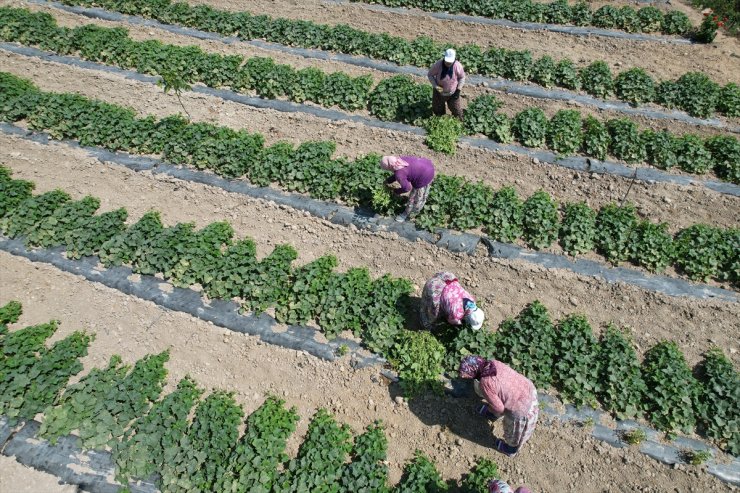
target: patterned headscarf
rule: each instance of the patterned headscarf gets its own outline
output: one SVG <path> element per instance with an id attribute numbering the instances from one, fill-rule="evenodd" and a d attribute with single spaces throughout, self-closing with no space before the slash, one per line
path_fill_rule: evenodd
<path id="1" fill-rule="evenodd" d="M 478 379 L 489 376 L 496 375 L 496 371 L 494 363 L 494 360 L 488 360 L 476 355 L 470 355 L 463 358 L 460 365 L 459 372 L 460 377 L 469 379 L 473 378 Z"/>
<path id="2" fill-rule="evenodd" d="M 513 493 L 513 491 L 509 485 L 505 482 L 501 480 L 496 479 L 489 481 L 488 488 L 488 493 Z"/>
<path id="3" fill-rule="evenodd" d="M 380 167 L 388 171 L 397 171 L 406 167 L 409 165 L 406 161 L 396 156 L 382 156 L 380 163 Z"/>

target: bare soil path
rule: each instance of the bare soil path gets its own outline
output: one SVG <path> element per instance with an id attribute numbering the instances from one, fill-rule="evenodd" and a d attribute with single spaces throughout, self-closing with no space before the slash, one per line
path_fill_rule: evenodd
<path id="1" fill-rule="evenodd" d="M 42 471 L 27 467 L 17 462 L 14 457 L 8 457 L 0 454 L 0 492 L 6 493 L 78 493 L 79 489 L 74 485 L 60 484 L 57 477 Z"/>
<path id="2" fill-rule="evenodd" d="M 266 255 L 278 243 L 291 243 L 299 252 L 299 263 L 305 263 L 327 253 L 336 253 L 341 270 L 357 266 L 368 266 L 375 277 L 386 273 L 408 278 L 419 288 L 433 273 L 445 270 L 455 272 L 476 294 L 486 308 L 490 327 L 496 327 L 504 319 L 518 314 L 528 302 L 538 299 L 547 305 L 554 320 L 574 312 L 584 312 L 597 332 L 611 321 L 634 328 L 635 340 L 641 352 L 663 339 L 675 340 L 686 354 L 690 364 L 698 363 L 702 353 L 715 344 L 725 349 L 739 363 L 737 328 L 740 303 L 670 297 L 647 292 L 632 286 L 606 284 L 595 279 L 578 276 L 568 271 L 546 269 L 526 263 L 491 259 L 482 253 L 473 257 L 462 254 L 453 254 L 428 244 L 406 242 L 389 233 L 373 234 L 341 227 L 302 213 L 211 187 L 146 173 L 136 173 L 116 165 L 103 165 L 80 150 L 64 145 L 45 146 L 0 134 L 0 161 L 11 168 L 17 177 L 35 181 L 38 193 L 60 187 L 77 196 L 88 194 L 102 198 L 101 211 L 126 207 L 133 222 L 150 209 L 160 210 L 165 224 L 194 221 L 198 228 L 217 220 L 229 220 L 239 235 L 255 238 L 259 255 Z"/>
<path id="3" fill-rule="evenodd" d="M 594 207 L 621 200 L 630 188 L 630 180 L 618 177 L 577 172 L 546 164 L 535 164 L 529 158 L 508 152 L 491 152 L 462 145 L 454 157 L 431 152 L 423 143 L 423 137 L 346 122 L 327 123 L 324 119 L 304 114 L 287 114 L 271 110 L 257 109 L 209 96 L 188 92 L 181 97 L 194 120 L 241 128 L 264 135 L 268 144 L 283 140 L 295 143 L 326 139 L 337 143 L 337 156 L 355 157 L 372 152 L 431 156 L 440 172 L 463 176 L 471 180 L 480 180 L 496 188 L 512 184 L 524 198 L 542 188 L 560 201 L 584 201 Z M 105 101 L 131 107 L 141 115 L 151 114 L 161 117 L 183 112 L 176 97 L 153 85 L 132 81 L 116 75 L 49 62 L 0 51 L 0 69 L 32 80 L 43 90 L 74 92 Z M 672 231 L 700 222 L 722 226 L 736 226 L 740 215 L 740 199 L 710 191 L 700 186 L 685 187 L 661 183 L 651 184 L 637 181 L 632 187 L 628 197 L 636 206 L 639 213 L 654 221 L 668 222 Z"/>
<path id="4" fill-rule="evenodd" d="M 116 22 L 91 18 L 74 14 L 52 7 L 20 0 L 0 0 L 0 5 L 4 5 L 27 8 L 32 11 L 50 13 L 57 21 L 58 25 L 73 28 L 81 25 L 94 24 L 109 27 L 123 27 L 129 30 L 131 38 L 140 41 L 156 39 L 168 44 L 183 46 L 198 46 L 206 52 L 227 55 L 240 55 L 245 57 L 262 56 L 269 57 L 280 63 L 287 64 L 297 69 L 309 67 L 318 67 L 327 72 L 341 71 L 354 76 L 371 75 L 376 83 L 391 76 L 389 73 L 377 70 L 339 62 L 307 58 L 276 51 L 264 49 L 241 43 L 227 44 L 216 41 L 202 40 L 187 36 L 175 34 L 161 29 L 133 25 L 125 22 Z M 469 85 L 463 93 L 463 98 L 469 101 L 482 94 L 488 93 L 493 94 L 504 103 L 501 111 L 511 116 L 529 107 L 536 106 L 542 108 L 549 117 L 557 111 L 563 109 L 578 109 L 584 116 L 591 115 L 600 119 L 625 118 L 626 114 L 616 111 L 602 110 L 574 101 L 558 101 L 517 95 L 473 85 Z M 655 119 L 639 116 L 629 116 L 642 127 L 656 129 L 666 128 L 677 134 L 692 133 L 704 136 L 723 134 L 722 129 L 685 123 L 674 120 Z M 718 119 L 734 126 L 740 125 L 740 118 L 727 118 L 720 115 L 714 115 Z M 426 83 L 426 77 L 413 77 L 417 82 Z M 656 109 L 665 109 L 655 105 L 651 105 Z"/>
<path id="5" fill-rule="evenodd" d="M 346 24 L 365 31 L 379 33 L 383 32 L 409 39 L 425 35 L 440 43 L 475 44 L 486 47 L 494 46 L 515 50 L 527 49 L 536 57 L 548 55 L 558 59 L 568 57 L 578 64 L 588 64 L 596 60 L 605 60 L 612 68 L 621 70 L 640 66 L 659 79 L 674 79 L 689 71 L 703 71 L 718 83 L 740 82 L 740 44 L 737 39 L 719 34 L 714 43 L 707 45 L 697 44 L 685 46 L 597 37 L 585 38 L 551 32 L 527 31 L 503 27 L 434 19 L 430 17 L 408 16 L 370 11 L 357 4 L 330 4 L 316 0 L 188 0 L 191 5 L 207 4 L 219 9 L 234 11 L 243 11 L 293 19 L 309 20 L 323 24 Z M 700 14 L 690 13 L 693 22 L 699 22 Z"/>
<path id="6" fill-rule="evenodd" d="M 301 420 L 288 445 L 288 454 L 295 454 L 310 417 L 318 407 L 326 407 L 357 433 L 378 417 L 386 423 L 389 443 L 390 480 L 396 482 L 400 477 L 400 467 L 418 447 L 432 458 L 445 478 L 458 478 L 470 468 L 476 456 L 490 457 L 498 463 L 501 475 L 513 483 L 526 484 L 538 492 L 571 491 L 597 492 L 610 491 L 637 491 L 654 492 L 699 491 L 727 492 L 733 490 L 698 467 L 666 467 L 630 448 L 619 450 L 591 439 L 587 428 L 543 422 L 518 457 L 513 460 L 491 452 L 492 436 L 489 427 L 472 412 L 474 401 L 445 398 L 426 398 L 408 402 L 395 400 L 397 389 L 389 387 L 376 368 L 353 370 L 343 361 L 329 363 L 297 351 L 262 344 L 256 338 L 227 331 L 186 315 L 172 312 L 44 265 L 32 263 L 2 252 L 0 258 L 3 286 L 14 286 L 1 290 L 0 303 L 15 298 L 23 303 L 26 312 L 21 320 L 23 324 L 41 323 L 55 317 L 62 322 L 55 340 L 83 328 L 97 334 L 89 355 L 84 361 L 86 371 L 95 366 L 104 366 L 111 354 L 120 354 L 127 362 L 169 348 L 171 352 L 168 380 L 170 387 L 188 373 L 207 390 L 218 388 L 232 390 L 247 413 L 256 409 L 267 394 L 276 394 L 298 408 Z M 12 491 L 23 491 L 20 485 L 29 477 L 6 473 L 18 465 L 1 461 L 0 473 Z"/>

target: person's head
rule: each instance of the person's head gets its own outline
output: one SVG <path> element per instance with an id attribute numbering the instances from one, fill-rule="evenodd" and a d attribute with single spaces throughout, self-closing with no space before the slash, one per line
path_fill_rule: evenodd
<path id="1" fill-rule="evenodd" d="M 466 323 L 470 326 L 472 330 L 476 331 L 480 329 L 485 319 L 485 315 L 482 309 L 478 308 L 476 304 L 472 300 L 466 299 L 463 301 L 464 305 L 464 319 Z"/>
<path id="2" fill-rule="evenodd" d="M 497 479 L 492 479 L 488 484 L 488 493 L 513 493 L 513 491 L 509 485 L 505 482 L 501 480 Z"/>
<path id="3" fill-rule="evenodd" d="M 445 50 L 444 54 L 444 58 L 443 58 L 445 66 L 449 67 L 450 66 L 455 62 L 456 58 L 456 50 L 450 48 L 446 50 Z"/>
<path id="4" fill-rule="evenodd" d="M 505 482 L 501 480 L 493 479 L 488 484 L 488 493 L 512 493 L 512 490 L 510 486 Z M 529 489 L 523 486 L 519 486 L 513 493 L 532 493 Z"/>
<path id="5" fill-rule="evenodd" d="M 396 156 L 383 156 L 380 161 L 380 167 L 385 170 L 390 171 L 397 171 L 409 165 L 407 162 Z"/>
<path id="6" fill-rule="evenodd" d="M 466 379 L 479 379 L 486 376 L 491 376 L 496 374 L 494 360 L 488 360 L 477 355 L 469 355 L 464 357 L 461 361 L 459 369 L 459 377 Z"/>

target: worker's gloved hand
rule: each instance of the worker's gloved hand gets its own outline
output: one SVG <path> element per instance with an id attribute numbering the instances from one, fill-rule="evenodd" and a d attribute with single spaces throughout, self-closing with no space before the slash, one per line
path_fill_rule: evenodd
<path id="1" fill-rule="evenodd" d="M 451 99 L 458 99 L 460 96 L 460 89 L 458 89 L 452 94 Z"/>
<path id="2" fill-rule="evenodd" d="M 484 404 L 478 409 L 478 414 L 488 419 L 488 420 L 495 421 L 499 419 L 501 417 L 496 415 L 488 409 L 488 405 Z"/>
<path id="3" fill-rule="evenodd" d="M 443 90 L 442 86 L 438 85 L 435 88 L 436 91 L 440 93 L 444 92 L 443 91 Z"/>

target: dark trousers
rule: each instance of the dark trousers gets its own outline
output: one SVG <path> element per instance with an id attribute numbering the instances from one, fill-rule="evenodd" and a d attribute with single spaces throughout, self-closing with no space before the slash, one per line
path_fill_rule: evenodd
<path id="1" fill-rule="evenodd" d="M 452 115 L 459 119 L 462 119 L 463 115 L 461 100 L 460 96 L 455 97 L 454 95 L 444 96 L 435 90 L 433 93 L 432 107 L 433 111 L 436 116 L 442 116 L 446 114 L 445 104 L 449 109 Z"/>

